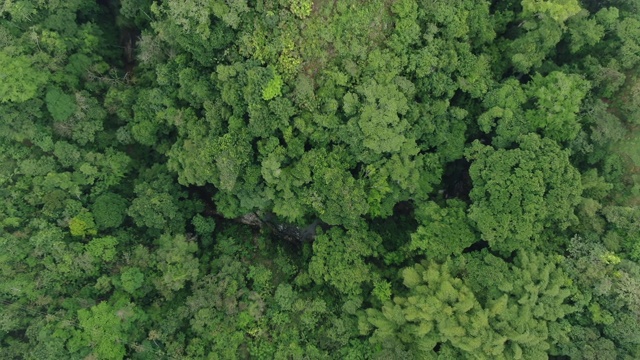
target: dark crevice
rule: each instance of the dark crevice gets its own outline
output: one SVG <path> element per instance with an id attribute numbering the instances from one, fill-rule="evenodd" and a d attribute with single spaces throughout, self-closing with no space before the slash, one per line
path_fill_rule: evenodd
<path id="1" fill-rule="evenodd" d="M 190 186 L 188 189 L 191 195 L 200 200 L 204 203 L 205 207 L 202 216 L 212 217 L 224 221 L 232 221 L 253 227 L 254 228 L 267 231 L 273 236 L 294 243 L 312 242 L 315 238 L 318 227 L 325 231 L 331 227 L 317 218 L 313 220 L 307 225 L 303 226 L 284 222 L 272 213 L 267 213 L 253 212 L 231 219 L 227 218 L 217 211 L 213 198 L 216 191 L 212 185 L 206 185 L 204 186 Z"/>
<path id="2" fill-rule="evenodd" d="M 132 77 L 136 65 L 135 50 L 137 41 L 141 33 L 139 29 L 133 28 L 122 28 L 121 30 L 120 39 L 121 45 L 123 49 L 122 58 L 125 73 L 128 78 Z"/>
<path id="3" fill-rule="evenodd" d="M 489 244 L 486 240 L 481 240 L 474 243 L 470 246 L 464 249 L 462 253 L 469 253 L 474 252 L 481 251 L 485 249 L 489 249 Z"/>
<path id="4" fill-rule="evenodd" d="M 469 174 L 470 162 L 465 159 L 458 159 L 446 165 L 442 183 L 443 185 L 443 194 L 445 198 L 456 198 L 466 202 L 470 202 L 469 194 L 472 188 L 472 181 Z"/>

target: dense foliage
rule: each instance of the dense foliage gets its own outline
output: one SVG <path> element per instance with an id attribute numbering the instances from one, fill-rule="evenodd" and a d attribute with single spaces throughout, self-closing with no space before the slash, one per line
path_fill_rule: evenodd
<path id="1" fill-rule="evenodd" d="M 0 2 L 0 320 L 0 347 L 4 359 L 640 359 L 640 0 L 373 0 L 4 0 Z"/>

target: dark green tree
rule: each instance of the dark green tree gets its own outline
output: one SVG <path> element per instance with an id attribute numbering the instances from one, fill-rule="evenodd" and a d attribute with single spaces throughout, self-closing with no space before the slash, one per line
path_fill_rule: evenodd
<path id="1" fill-rule="evenodd" d="M 570 163 L 567 151 L 561 149 L 555 141 L 532 134 L 519 137 L 518 147 L 510 150 L 497 149 L 475 142 L 466 155 L 471 162 L 470 175 L 474 186 L 470 194 L 472 203 L 469 209 L 469 218 L 474 221 L 484 240 L 488 241 L 492 249 L 507 253 L 517 249 L 531 249 L 541 246 L 549 246 L 551 242 L 556 242 L 554 232 L 563 230 L 578 221 L 573 209 L 579 204 L 582 187 L 579 173 Z"/>

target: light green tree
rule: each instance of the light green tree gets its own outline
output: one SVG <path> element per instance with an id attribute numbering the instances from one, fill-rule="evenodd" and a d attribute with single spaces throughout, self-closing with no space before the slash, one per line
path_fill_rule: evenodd
<path id="1" fill-rule="evenodd" d="M 118 310 L 114 308 L 106 302 L 101 303 L 88 309 L 83 309 L 78 311 L 78 319 L 81 329 L 67 344 L 68 349 L 72 352 L 78 350 L 82 347 L 89 347 L 94 355 L 101 359 L 116 360 L 123 359 L 126 353 L 125 344 L 127 342 L 123 317 L 118 317 Z"/>
<path id="2" fill-rule="evenodd" d="M 580 12 L 581 8 L 578 0 L 522 0 L 523 16 L 548 16 L 557 22 L 562 23 L 572 16 Z"/>
<path id="3" fill-rule="evenodd" d="M 426 359 L 437 359 L 443 356 L 462 359 L 545 359 L 558 343 L 567 342 L 568 323 L 562 319 L 576 309 L 566 303 L 571 294 L 568 277 L 553 262 L 541 255 L 519 252 L 513 267 L 498 258 L 486 254 L 471 258 L 469 263 L 454 264 L 450 259 L 441 264 L 434 262 L 424 262 L 404 269 L 401 274 L 404 285 L 408 290 L 384 303 L 380 309 L 369 309 L 360 317 L 360 330 L 365 334 L 373 331 L 370 341 L 386 350 L 395 349 L 406 351 L 415 358 Z"/>
<path id="4" fill-rule="evenodd" d="M 3 103 L 11 102 L 20 103 L 33 98 L 44 84 L 48 81 L 48 74 L 40 68 L 33 66 L 33 60 L 25 55 L 10 54 L 3 50 L 0 53 L 0 68 L 2 68 L 2 78 L 0 82 L 0 102 Z"/>

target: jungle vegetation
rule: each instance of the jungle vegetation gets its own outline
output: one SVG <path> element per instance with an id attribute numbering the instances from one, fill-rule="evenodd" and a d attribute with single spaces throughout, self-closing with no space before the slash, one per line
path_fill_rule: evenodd
<path id="1" fill-rule="evenodd" d="M 0 350 L 2 359 L 383 359 L 640 359 L 640 0 L 1 0 L 0 5 Z"/>

